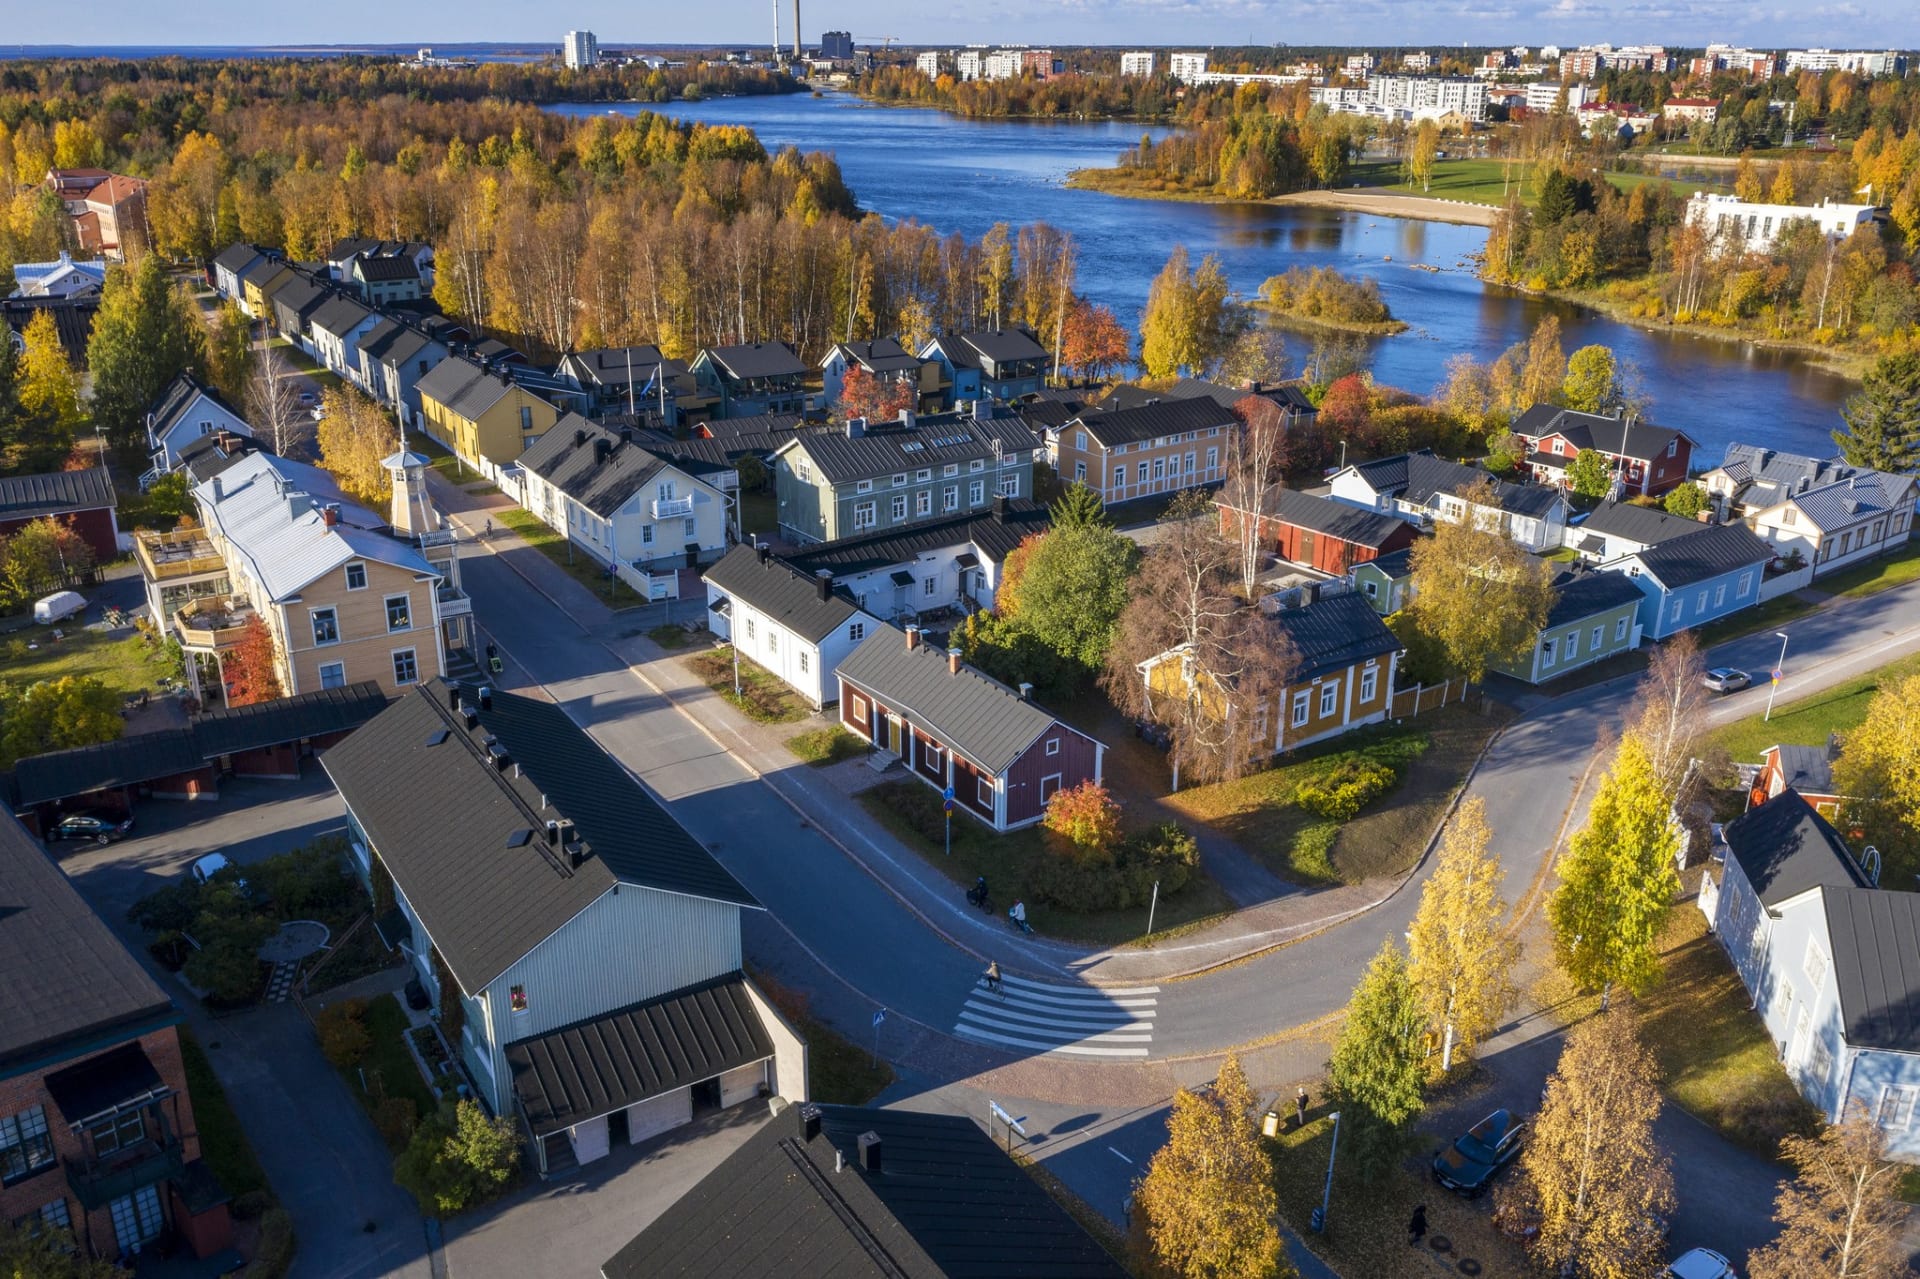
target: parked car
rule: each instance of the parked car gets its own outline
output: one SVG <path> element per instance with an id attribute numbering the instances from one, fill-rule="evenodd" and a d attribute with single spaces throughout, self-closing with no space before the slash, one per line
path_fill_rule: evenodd
<path id="1" fill-rule="evenodd" d="M 1672 1279 L 1738 1279 L 1738 1275 L 1726 1257 L 1716 1251 L 1706 1248 L 1694 1248 L 1673 1261 L 1665 1273 Z"/>
<path id="2" fill-rule="evenodd" d="M 49 841 L 88 840 L 103 846 L 125 837 L 133 827 L 133 820 L 93 811 L 81 811 L 65 815 L 54 826 L 48 836 Z"/>
<path id="3" fill-rule="evenodd" d="M 1521 1151 L 1524 1124 L 1505 1108 L 1494 1111 L 1433 1157 L 1432 1174 L 1439 1184 L 1466 1197 L 1474 1197 L 1484 1192 L 1497 1172 L 1513 1161 Z"/>
<path id="4" fill-rule="evenodd" d="M 224 854 L 216 852 L 204 855 L 192 863 L 189 874 L 196 883 L 204 886 L 214 880 L 216 876 L 229 869 L 232 864 Z M 248 892 L 248 885 L 245 879 L 236 875 L 234 883 L 242 894 Z"/>
<path id="5" fill-rule="evenodd" d="M 312 405 L 318 402 L 319 397 L 313 390 L 301 390 L 298 394 L 298 400 L 303 405 Z"/>
<path id="6" fill-rule="evenodd" d="M 35 622 L 42 624 L 53 624 L 83 611 L 87 606 L 87 600 L 77 592 L 69 590 L 57 591 L 35 602 L 33 612 Z"/>
<path id="7" fill-rule="evenodd" d="M 1721 667 L 1707 670 L 1703 678 L 1703 684 L 1710 691 L 1723 694 L 1735 692 L 1750 686 L 1753 680 L 1748 673 L 1738 669 Z"/>

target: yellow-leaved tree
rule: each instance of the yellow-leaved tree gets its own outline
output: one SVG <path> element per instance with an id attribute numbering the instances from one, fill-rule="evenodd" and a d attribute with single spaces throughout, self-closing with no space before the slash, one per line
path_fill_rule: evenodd
<path id="1" fill-rule="evenodd" d="M 1552 606 L 1554 594 L 1545 565 L 1519 544 L 1502 535 L 1495 520 L 1500 500 L 1490 480 L 1475 483 L 1457 494 L 1467 505 L 1464 519 L 1437 522 L 1433 537 L 1416 542 L 1410 563 L 1415 593 L 1407 611 L 1411 623 L 1443 656 L 1449 672 L 1478 681 L 1490 667 L 1516 658 L 1531 648 Z"/>
<path id="2" fill-rule="evenodd" d="M 1887 1160 L 1885 1132 L 1858 1103 L 1841 1124 L 1826 1127 L 1816 1136 L 1790 1135 L 1781 1142 L 1783 1157 L 1797 1168 L 1797 1176 L 1781 1185 L 1773 1218 L 1783 1228 L 1774 1243 L 1749 1255 L 1748 1268 L 1752 1279 L 1868 1279 L 1909 1274 L 1902 1237 L 1908 1209 L 1898 1193 L 1904 1168 Z"/>
<path id="3" fill-rule="evenodd" d="M 1511 974 L 1519 953 L 1519 942 L 1505 931 L 1508 906 L 1500 891 L 1505 873 L 1498 858 L 1489 852 L 1490 834 L 1483 801 L 1476 797 L 1463 802 L 1445 831 L 1435 867 L 1422 891 L 1419 907 L 1408 934 L 1412 981 L 1430 1026 L 1442 1037 L 1442 1053 L 1432 1061 L 1444 1071 L 1456 1056 L 1467 1056 L 1494 1031 L 1517 997 Z"/>
<path id="4" fill-rule="evenodd" d="M 1912 728 L 1920 718 L 1920 675 L 1912 675 L 1881 688 L 1872 699 L 1862 724 L 1846 732 L 1834 771 L 1834 786 L 1844 795 L 1859 797 L 1848 802 L 1847 820 L 1864 832 L 1867 842 L 1878 848 L 1887 864 L 1882 877 L 1890 882 L 1906 882 L 1906 874 L 1920 868 L 1920 736 Z"/>
<path id="5" fill-rule="evenodd" d="M 324 415 L 316 432 L 322 463 L 352 498 L 378 507 L 390 497 L 390 478 L 380 463 L 399 449 L 399 433 L 396 424 L 381 407 L 357 391 L 340 385 L 323 391 L 322 404 Z"/>

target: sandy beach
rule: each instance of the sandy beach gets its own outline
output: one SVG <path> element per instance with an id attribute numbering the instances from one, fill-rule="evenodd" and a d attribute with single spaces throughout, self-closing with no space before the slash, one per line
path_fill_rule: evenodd
<path id="1" fill-rule="evenodd" d="M 1275 197 L 1271 203 L 1305 205 L 1363 212 L 1379 215 L 1485 227 L 1492 227 L 1499 212 L 1498 207 L 1423 197 L 1375 192 L 1362 189 L 1303 191 Z"/>

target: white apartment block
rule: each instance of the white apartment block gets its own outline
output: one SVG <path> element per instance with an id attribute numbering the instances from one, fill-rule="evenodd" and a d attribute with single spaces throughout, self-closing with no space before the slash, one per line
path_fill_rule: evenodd
<path id="1" fill-rule="evenodd" d="M 990 80 L 1017 78 L 1021 75 L 1023 67 L 1023 52 L 1019 50 L 1008 50 L 1002 49 L 989 52 L 982 61 L 982 78 Z"/>
<path id="2" fill-rule="evenodd" d="M 957 53 L 955 60 L 956 73 L 961 81 L 977 80 L 982 78 L 984 56 L 979 50 L 968 49 Z"/>
<path id="3" fill-rule="evenodd" d="M 1169 74 L 1175 79 L 1187 83 L 1194 83 L 1207 73 L 1207 55 L 1203 53 L 1182 53 L 1176 52 L 1168 55 Z"/>
<path id="4" fill-rule="evenodd" d="M 1901 74 L 1905 69 L 1905 56 L 1893 51 L 1877 52 L 1860 51 L 1838 52 L 1826 49 L 1789 50 L 1786 54 L 1785 69 L 1789 73 L 1799 70 L 1823 71 L 1840 70 L 1867 77 Z"/>
<path id="5" fill-rule="evenodd" d="M 916 69 L 930 79 L 937 78 L 941 73 L 941 54 L 936 51 L 929 51 L 918 54 L 915 61 Z"/>
<path id="6" fill-rule="evenodd" d="M 1790 223 L 1812 220 L 1829 239 L 1844 239 L 1873 218 L 1874 205 L 1837 204 L 1826 200 L 1817 206 L 1743 202 L 1738 196 L 1703 192 L 1691 196 L 1686 209 L 1689 222 L 1707 227 L 1726 248 L 1738 242 L 1748 252 L 1766 252 Z"/>
<path id="7" fill-rule="evenodd" d="M 1345 75 L 1351 79 L 1363 79 L 1369 75 L 1378 64 L 1378 59 L 1370 53 L 1349 55 L 1345 60 L 1343 70 Z"/>
<path id="8" fill-rule="evenodd" d="M 1402 64 L 1405 70 L 1412 72 L 1423 72 L 1429 70 L 1433 64 L 1433 58 L 1427 53 L 1423 51 L 1407 54 L 1402 60 Z"/>
<path id="9" fill-rule="evenodd" d="M 1576 111 L 1588 102 L 1591 90 L 1589 85 L 1583 82 L 1564 85 L 1551 81 L 1532 83 L 1525 86 L 1525 105 L 1530 112 L 1551 112 L 1558 101 L 1563 86 L 1567 95 L 1566 107 L 1569 112 Z"/>
<path id="10" fill-rule="evenodd" d="M 598 45 L 596 36 L 590 31 L 568 31 L 563 42 L 563 56 L 565 66 L 570 69 L 587 69 L 596 65 L 598 58 Z"/>
<path id="11" fill-rule="evenodd" d="M 1362 115 L 1385 120 L 1418 121 L 1456 115 L 1469 121 L 1482 122 L 1487 118 L 1488 86 L 1484 80 L 1466 77 L 1422 77 L 1398 75 L 1374 75 L 1364 87 L 1317 87 L 1310 90 L 1311 100 L 1335 113 Z"/>
<path id="12" fill-rule="evenodd" d="M 1150 51 L 1122 53 L 1120 61 L 1120 73 L 1122 77 L 1150 78 L 1154 73 L 1156 55 Z"/>

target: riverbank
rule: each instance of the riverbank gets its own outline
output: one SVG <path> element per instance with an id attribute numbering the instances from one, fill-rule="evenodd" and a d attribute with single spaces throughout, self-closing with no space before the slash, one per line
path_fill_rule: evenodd
<path id="1" fill-rule="evenodd" d="M 1361 188 L 1301 191 L 1266 199 L 1249 200 L 1162 186 L 1157 179 L 1132 176 L 1126 169 L 1088 168 L 1070 171 L 1065 181 L 1066 187 L 1128 198 L 1196 203 L 1274 206 L 1299 206 L 1368 213 L 1379 216 L 1480 227 L 1492 227 L 1500 211 L 1497 207 L 1421 196 L 1377 192 Z"/>
<path id="2" fill-rule="evenodd" d="M 1248 305 L 1269 319 L 1274 325 L 1308 333 L 1319 332 L 1336 332 L 1367 336 L 1389 336 L 1406 331 L 1410 326 L 1404 321 L 1394 318 L 1378 321 L 1343 320 L 1327 317 L 1305 315 L 1276 305 L 1263 298 L 1256 297 L 1248 301 Z"/>

